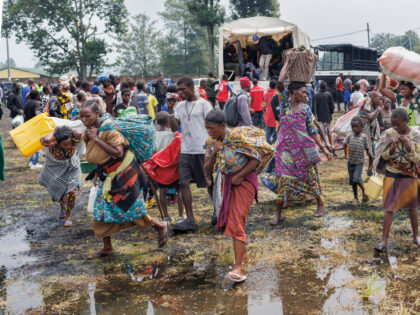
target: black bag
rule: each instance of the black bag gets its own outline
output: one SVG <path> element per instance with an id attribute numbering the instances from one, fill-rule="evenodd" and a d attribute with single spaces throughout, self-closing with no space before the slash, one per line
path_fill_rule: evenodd
<path id="1" fill-rule="evenodd" d="M 226 116 L 226 121 L 228 126 L 235 127 L 239 124 L 240 117 L 239 112 L 237 106 L 237 99 L 240 95 L 245 93 L 241 93 L 236 96 L 230 97 L 227 101 L 224 106 L 224 112 Z"/>

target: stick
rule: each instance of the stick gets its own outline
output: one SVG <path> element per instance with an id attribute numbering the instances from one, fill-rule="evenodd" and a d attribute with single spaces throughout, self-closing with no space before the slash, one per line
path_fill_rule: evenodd
<path id="1" fill-rule="evenodd" d="M 164 216 L 163 211 L 161 206 L 159 197 L 158 197 L 156 188 L 155 188 L 154 184 L 142 163 L 141 166 L 148 180 L 153 193 L 154 193 L 154 198 L 158 206 L 159 211 L 162 219 L 164 219 Z"/>

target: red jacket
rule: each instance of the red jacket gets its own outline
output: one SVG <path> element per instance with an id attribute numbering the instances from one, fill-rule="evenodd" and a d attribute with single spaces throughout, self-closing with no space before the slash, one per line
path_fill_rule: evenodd
<path id="1" fill-rule="evenodd" d="M 273 89 L 269 88 L 263 97 L 266 104 L 264 118 L 265 123 L 267 127 L 276 127 L 276 122 L 272 108 L 271 103 L 272 98 L 276 93 L 276 89 Z"/>
<path id="2" fill-rule="evenodd" d="M 152 155 L 149 161 L 142 163 L 148 173 L 150 178 L 161 184 L 166 185 L 172 184 L 174 182 L 179 179 L 179 169 L 178 165 L 180 153 L 181 143 L 181 135 L 178 131 L 172 141 L 165 149 Z"/>

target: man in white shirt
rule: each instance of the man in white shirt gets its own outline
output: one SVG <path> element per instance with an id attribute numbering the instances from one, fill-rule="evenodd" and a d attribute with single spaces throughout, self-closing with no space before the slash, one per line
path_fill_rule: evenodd
<path id="1" fill-rule="evenodd" d="M 183 77 L 177 83 L 178 92 L 184 100 L 178 104 L 175 111 L 172 103 L 168 103 L 168 111 L 171 116 L 171 130 L 177 130 L 181 125 L 182 131 L 181 153 L 179 160 L 179 180 L 183 202 L 186 209 L 187 219 L 179 222 L 174 226 L 174 230 L 185 231 L 194 231 L 198 228 L 194 218 L 192 207 L 192 199 L 190 187 L 190 182 L 196 182 L 197 188 L 208 188 L 209 182 L 205 175 L 204 168 L 204 162 L 205 152 L 204 145 L 208 137 L 207 131 L 205 127 L 205 118 L 208 112 L 212 111 L 212 107 L 208 101 L 197 97 L 194 88 L 194 83 L 192 79 L 188 77 Z"/>

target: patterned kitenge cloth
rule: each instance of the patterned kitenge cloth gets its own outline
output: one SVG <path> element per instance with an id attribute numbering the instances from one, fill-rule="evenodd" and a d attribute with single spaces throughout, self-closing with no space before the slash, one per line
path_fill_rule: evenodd
<path id="1" fill-rule="evenodd" d="M 255 127 L 244 126 L 242 127 L 238 127 L 228 130 L 223 142 L 224 146 L 227 150 L 222 150 L 217 153 L 216 162 L 216 166 L 222 173 L 227 174 L 238 171 L 237 167 L 232 167 L 232 165 L 241 165 L 242 167 L 247 163 L 240 154 L 259 160 L 260 162 L 255 171 L 258 174 L 262 173 L 274 154 L 274 148 L 266 142 L 265 133 L 263 130 Z M 209 155 L 213 149 L 213 147 L 217 140 L 213 138 L 209 137 L 205 144 L 206 154 Z M 238 156 L 228 151 L 232 151 L 239 154 Z"/>
<path id="2" fill-rule="evenodd" d="M 281 107 L 280 114 L 280 124 L 276 157 L 276 172 L 279 177 L 278 194 L 278 202 L 291 201 L 302 201 L 311 200 L 321 195 L 320 181 L 316 164 L 321 161 L 315 142 L 310 135 L 318 132 L 313 122 L 309 106 L 305 105 L 302 110 L 292 114 L 290 105 L 287 98 Z"/>
<path id="3" fill-rule="evenodd" d="M 132 152 L 126 150 L 126 154 L 121 159 L 113 159 L 104 165 L 98 167 L 96 171 L 103 183 L 98 190 L 94 206 L 93 217 L 95 221 L 121 224 L 139 219 L 143 217 L 147 214 L 143 200 L 142 188 L 145 183 L 145 177 L 139 162 Z"/>
<path id="4" fill-rule="evenodd" d="M 155 128 L 152 118 L 147 115 L 139 115 L 135 116 L 115 118 L 109 123 L 103 125 L 97 130 L 102 131 L 113 131 L 111 130 L 119 131 L 129 143 L 130 148 L 140 162 L 145 162 L 149 160 L 154 150 Z"/>

